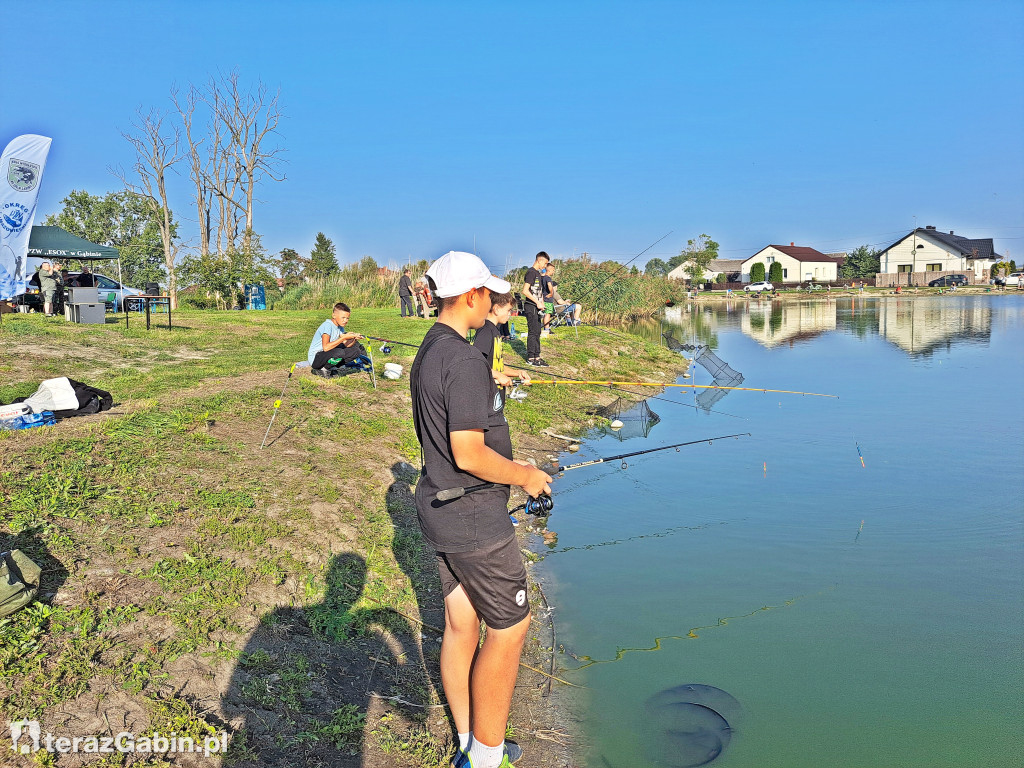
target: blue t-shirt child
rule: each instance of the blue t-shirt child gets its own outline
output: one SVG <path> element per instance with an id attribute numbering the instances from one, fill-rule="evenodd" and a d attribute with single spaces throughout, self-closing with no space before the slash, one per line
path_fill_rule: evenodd
<path id="1" fill-rule="evenodd" d="M 327 319 L 318 327 L 314 335 L 307 354 L 307 361 L 312 364 L 316 355 L 323 351 L 322 338 L 323 334 L 329 334 L 329 341 L 336 341 L 345 331 L 345 327 L 336 325 L 333 319 Z"/>

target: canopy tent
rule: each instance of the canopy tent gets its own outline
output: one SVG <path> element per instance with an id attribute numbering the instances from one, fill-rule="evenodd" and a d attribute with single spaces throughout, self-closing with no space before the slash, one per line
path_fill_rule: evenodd
<path id="1" fill-rule="evenodd" d="M 39 225 L 32 227 L 29 243 L 28 256 L 55 259 L 73 259 L 83 261 L 98 261 L 117 260 L 118 283 L 122 285 L 120 252 L 114 247 L 96 244 L 68 232 L 61 227 Z"/>
<path id="2" fill-rule="evenodd" d="M 121 256 L 116 248 L 95 244 L 85 239 L 72 234 L 57 226 L 32 226 L 27 256 L 60 259 L 73 259 L 87 261 L 116 260 Z"/>

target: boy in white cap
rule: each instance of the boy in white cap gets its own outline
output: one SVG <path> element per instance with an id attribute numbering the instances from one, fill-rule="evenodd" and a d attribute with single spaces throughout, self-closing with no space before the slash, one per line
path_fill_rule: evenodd
<path id="1" fill-rule="evenodd" d="M 414 423 L 423 458 L 422 476 L 415 493 L 419 522 L 426 542 L 436 550 L 445 608 L 445 629 L 441 653 L 441 679 L 460 741 L 454 768 L 507 768 L 522 753 L 517 745 L 504 739 L 520 656 L 530 619 L 525 569 L 508 513 L 509 486 L 518 485 L 533 497 L 550 492 L 550 476 L 525 462 L 513 461 L 510 435 L 501 398 L 485 357 L 465 340 L 470 328 L 481 329 L 491 308 L 490 293 L 508 293 L 510 284 L 494 276 L 475 254 L 451 251 L 433 263 L 426 273 L 439 307 L 438 320 L 425 336 L 410 373 Z M 486 485 L 449 501 L 438 500 L 440 490 Z M 480 621 L 488 628 L 482 646 L 479 642 Z"/>

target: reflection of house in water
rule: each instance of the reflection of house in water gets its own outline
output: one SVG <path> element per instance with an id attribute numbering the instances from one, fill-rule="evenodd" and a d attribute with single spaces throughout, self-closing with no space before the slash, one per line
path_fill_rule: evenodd
<path id="1" fill-rule="evenodd" d="M 741 331 L 766 347 L 773 347 L 786 342 L 792 343 L 812 338 L 836 328 L 836 307 L 833 302 L 809 301 L 807 302 L 770 302 L 750 304 L 746 313 L 741 316 Z"/>
<path id="2" fill-rule="evenodd" d="M 987 342 L 991 334 L 991 306 L 986 302 L 956 302 L 938 299 L 934 300 L 890 300 L 881 303 L 878 309 L 878 332 L 885 338 L 911 355 L 928 355 L 936 349 L 961 340 L 982 340 Z"/>

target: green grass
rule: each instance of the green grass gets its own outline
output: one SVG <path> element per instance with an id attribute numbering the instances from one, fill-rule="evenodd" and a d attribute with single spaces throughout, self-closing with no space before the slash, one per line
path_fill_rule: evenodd
<path id="1" fill-rule="evenodd" d="M 365 374 L 327 381 L 299 373 L 290 379 L 267 448 L 258 448 L 292 363 L 304 359 L 310 336 L 325 312 L 195 312 L 175 313 L 175 330 L 70 325 L 33 315 L 5 316 L 0 335 L 0 402 L 33 392 L 41 379 L 65 374 L 111 391 L 117 405 L 107 414 L 26 432 L 0 432 L 0 549 L 19 547 L 45 568 L 39 603 L 0 621 L 0 716 L 42 716 L 112 692 L 132 697 L 153 723 L 200 737 L 216 724 L 193 700 L 179 697 L 181 665 L 199 670 L 190 681 L 212 699 L 221 694 L 211 683 L 222 664 L 238 665 L 240 702 L 251 710 L 273 711 L 275 744 L 306 749 L 365 750 L 408 766 L 444 765 L 448 734 L 432 733 L 418 716 L 366 720 L 365 700 L 318 709 L 316 691 L 325 673 L 322 660 L 280 641 L 274 651 L 248 649 L 252 631 L 287 639 L 297 620 L 309 626 L 314 641 L 351 658 L 348 674 L 370 676 L 381 635 L 416 638 L 417 595 L 436 588 L 436 571 L 419 535 L 409 498 L 388 488 L 415 485 L 417 470 L 394 470 L 403 461 L 418 467 L 419 455 L 408 402 L 408 380 L 379 380 L 376 392 Z M 679 357 L 635 336 L 623 339 L 582 327 L 579 333 L 560 329 L 543 349 L 558 371 L 582 378 L 648 378 L 678 369 Z M 525 403 L 509 403 L 506 412 L 514 434 L 581 430 L 592 421 L 586 410 L 609 393 L 601 388 L 537 386 Z M 356 310 L 349 329 L 417 344 L 432 323 L 401 319 L 390 310 Z M 227 763 L 260 764 L 258 726 L 235 732 Z M 391 691 L 407 700 L 434 702 L 431 687 L 414 676 L 395 680 Z M 387 359 L 372 345 L 377 366 L 390 359 L 409 368 L 416 350 L 398 345 Z M 396 669 L 413 669 L 411 654 L 402 651 Z"/>

